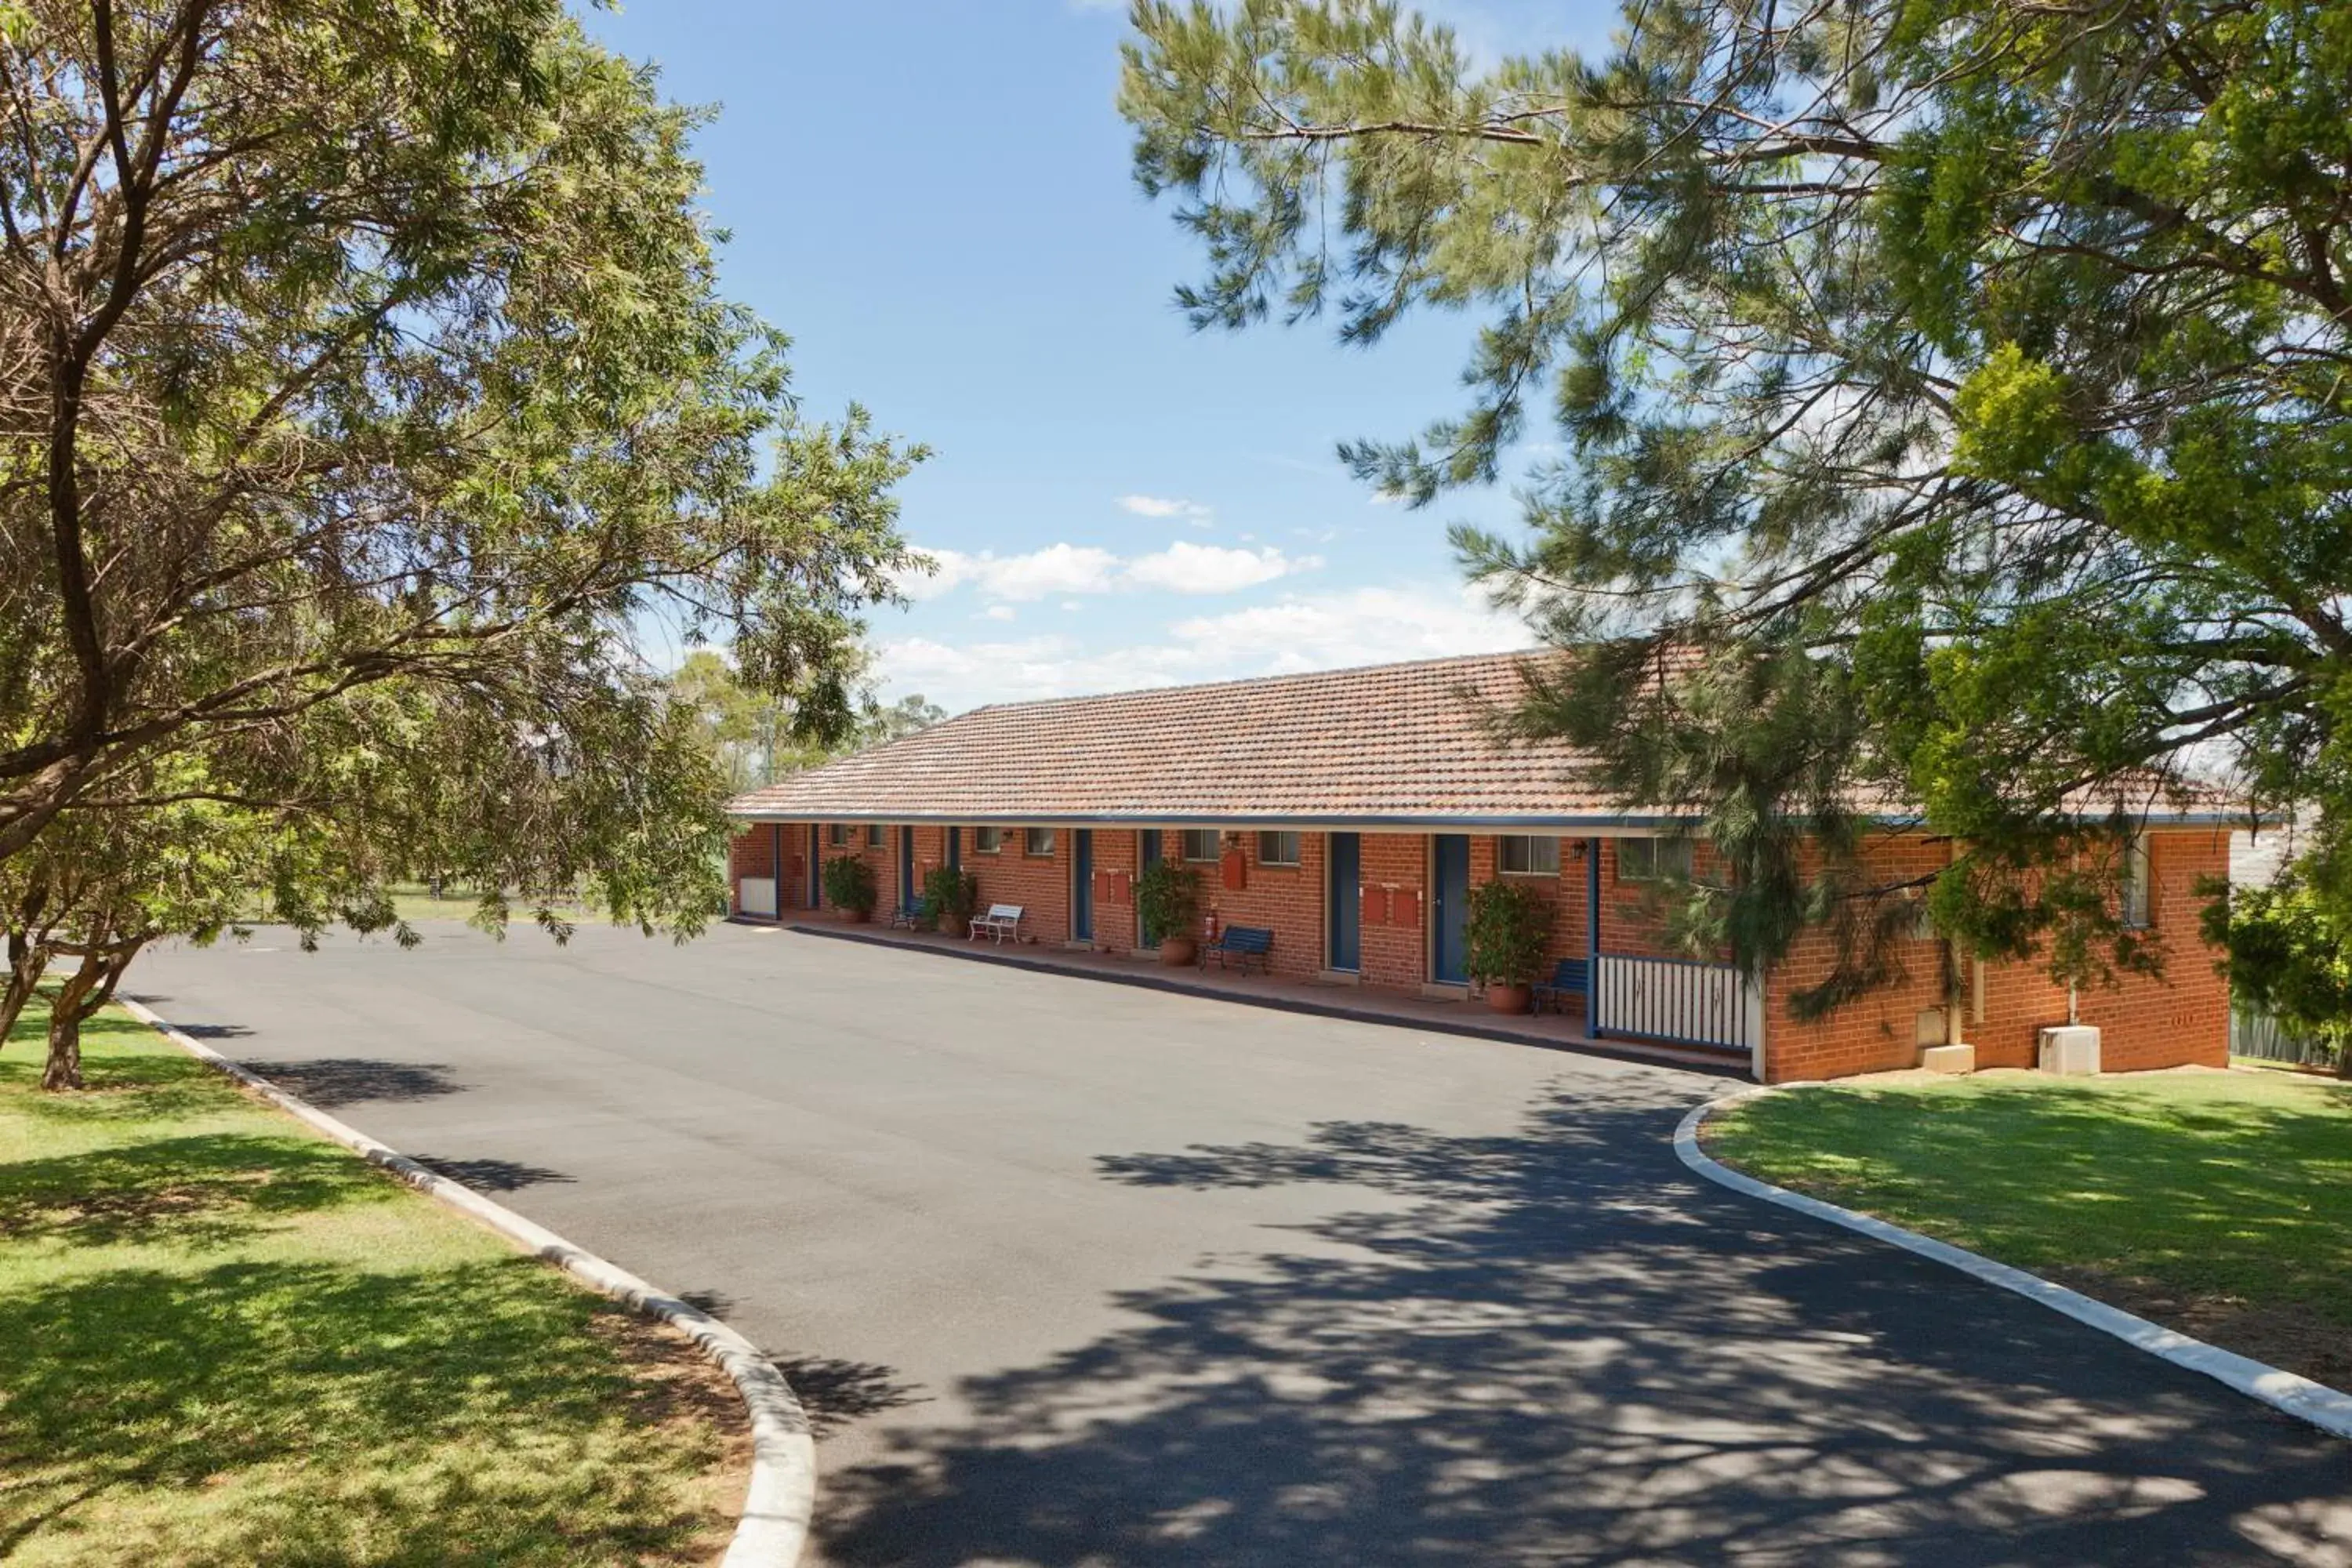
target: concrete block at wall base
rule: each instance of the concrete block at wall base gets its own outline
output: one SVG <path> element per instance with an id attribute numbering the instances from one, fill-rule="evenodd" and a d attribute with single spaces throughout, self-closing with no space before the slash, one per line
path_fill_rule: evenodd
<path id="1" fill-rule="evenodd" d="M 1921 1055 L 1920 1067 L 1927 1071 L 1953 1074 L 1963 1074 L 1974 1071 L 1976 1067 L 1975 1047 L 1961 1043 L 1924 1047 Z"/>
<path id="2" fill-rule="evenodd" d="M 2092 1076 L 2101 1072 L 2101 1031 L 2095 1026 L 2073 1025 L 2042 1028 L 2039 1038 L 2039 1067 L 2042 1071 L 2064 1076 Z"/>

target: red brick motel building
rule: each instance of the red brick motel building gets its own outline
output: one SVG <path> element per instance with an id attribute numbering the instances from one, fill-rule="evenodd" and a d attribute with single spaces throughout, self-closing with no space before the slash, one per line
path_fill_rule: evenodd
<path id="1" fill-rule="evenodd" d="M 1707 873 L 1708 847 L 1674 837 L 1670 821 L 1624 811 L 1577 783 L 1576 754 L 1563 747 L 1499 747 L 1480 729 L 1473 697 L 1505 702 L 1516 693 L 1517 656 L 1480 656 L 985 708 L 735 799 L 731 879 L 738 918 L 788 921 L 826 911 L 819 875 L 824 859 L 860 855 L 875 868 L 883 909 L 915 900 L 928 868 L 957 864 L 976 875 L 982 902 L 1024 906 L 1023 935 L 1044 945 L 1137 952 L 1134 873 L 1158 857 L 1200 863 L 1206 925 L 1271 928 L 1273 975 L 1470 1000 L 1463 931 L 1469 889 L 1496 877 L 1526 880 L 1553 902 L 1552 952 L 1590 962 L 1585 1027 L 1593 1037 L 1659 1040 L 1735 1054 L 1766 1082 L 1917 1066 L 1924 1046 L 1965 1038 L 1979 1066 L 2032 1066 L 2040 1026 L 2067 1022 L 2067 994 L 2033 963 L 1976 965 L 1967 976 L 1957 1029 L 1944 1017 L 1937 950 L 1924 936 L 1907 978 L 1811 1023 L 1790 1016 L 1788 996 L 1827 971 L 1829 939 L 1803 940 L 1759 980 L 1668 951 L 1655 908 L 1662 877 Z M 2078 1021 L 2099 1027 L 2108 1070 L 2227 1062 L 2228 994 L 2197 933 L 2199 878 L 2227 873 L 2230 821 L 2219 816 L 2151 815 L 2134 851 L 2134 908 L 2170 945 L 2165 979 L 2132 976 L 2079 995 Z M 1868 852 L 1891 876 L 1916 876 L 1948 860 L 1948 844 L 1890 822 Z"/>

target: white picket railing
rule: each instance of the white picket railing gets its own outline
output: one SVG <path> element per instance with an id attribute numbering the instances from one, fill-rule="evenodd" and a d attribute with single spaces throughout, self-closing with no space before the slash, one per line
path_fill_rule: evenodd
<path id="1" fill-rule="evenodd" d="M 1591 978 L 1591 1024 L 1595 1035 L 1615 1035 L 1754 1051 L 1762 1038 L 1764 1005 L 1761 993 L 1736 966 L 1671 958 L 1602 953 L 1596 955 Z"/>
<path id="2" fill-rule="evenodd" d="M 743 878 L 739 880 L 738 914 L 773 919 L 778 913 L 777 885 L 772 878 Z"/>

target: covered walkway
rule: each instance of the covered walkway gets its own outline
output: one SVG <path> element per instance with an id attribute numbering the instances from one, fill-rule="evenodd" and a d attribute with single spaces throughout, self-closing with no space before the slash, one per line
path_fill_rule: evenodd
<path id="1" fill-rule="evenodd" d="M 1751 1068 L 1748 1052 L 1592 1037 L 1580 1012 L 1512 1016 L 1495 1013 L 1480 1001 L 1416 996 L 1371 986 L 1190 966 L 1169 966 L 1147 957 L 1034 942 L 1001 946 L 984 939 L 978 942 L 802 912 L 786 923 L 794 931 L 1121 984 L 1350 1020 L 1518 1043 L 1746 1076 Z"/>

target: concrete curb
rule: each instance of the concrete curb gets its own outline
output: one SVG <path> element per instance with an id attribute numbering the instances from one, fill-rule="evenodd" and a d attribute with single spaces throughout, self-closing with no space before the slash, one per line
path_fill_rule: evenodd
<path id="1" fill-rule="evenodd" d="M 796 922 L 757 922 L 761 927 L 939 958 L 998 965 L 1087 982 L 1121 985 L 1299 1015 L 1494 1041 L 1631 1063 L 1744 1079 L 1749 1076 L 1748 1054 L 1714 1059 L 1680 1049 L 1650 1052 L 1637 1046 L 1553 1040 L 1480 1025 L 1396 1016 L 1369 1009 L 1288 997 L 1233 992 L 1148 973 L 1123 973 L 1080 969 L 997 950 L 916 944 L 853 931 Z"/>
<path id="2" fill-rule="evenodd" d="M 603 1293 L 680 1329 L 734 1381 L 749 1410 L 753 1443 L 752 1468 L 742 1512 L 720 1568 L 793 1568 L 804 1548 L 814 1502 L 815 1460 L 808 1419 L 783 1375 L 753 1344 L 713 1317 L 321 1111 L 175 1028 L 139 1003 L 119 998 L 126 1010 L 184 1049 L 367 1160 L 481 1223 Z"/>
<path id="3" fill-rule="evenodd" d="M 1674 1136 L 1675 1151 L 1687 1168 L 1719 1185 L 1895 1246 L 2025 1298 L 2181 1368 L 2212 1378 L 2238 1392 L 2340 1437 L 2352 1438 L 2352 1395 L 2173 1331 L 2015 1268 L 1901 1226 L 1750 1177 L 1711 1159 L 1699 1145 L 1698 1131 L 1711 1112 L 1751 1099 L 1790 1089 L 1758 1085 L 1695 1107 L 1683 1118 Z"/>

